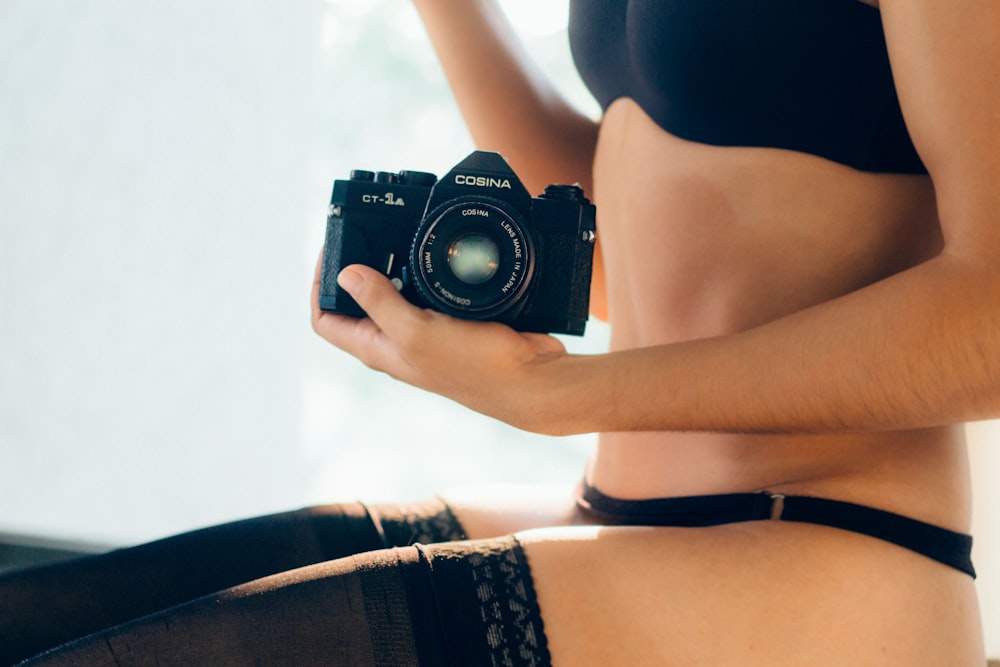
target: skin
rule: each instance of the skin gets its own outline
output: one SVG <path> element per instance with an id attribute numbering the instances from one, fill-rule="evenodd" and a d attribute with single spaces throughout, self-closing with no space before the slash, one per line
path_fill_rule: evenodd
<path id="1" fill-rule="evenodd" d="M 961 422 L 1000 416 L 1000 270 L 994 256 L 1000 237 L 1000 5 L 991 1 L 883 0 L 880 6 L 903 115 L 930 177 L 863 173 L 813 156 L 775 149 L 711 147 L 682 140 L 663 131 L 631 100 L 617 100 L 596 124 L 566 105 L 527 59 L 492 2 L 416 1 L 478 147 L 502 151 L 532 192 L 554 182 L 581 182 L 598 205 L 599 246 L 593 305 L 613 325 L 610 353 L 573 357 L 551 336 L 517 334 L 502 325 L 459 321 L 411 306 L 375 270 L 347 267 L 339 279 L 372 318 L 351 320 L 313 310 L 314 329 L 324 338 L 376 369 L 524 429 L 549 434 L 602 433 L 586 477 L 606 495 L 637 498 L 763 490 L 835 498 L 879 507 L 961 532 L 970 529 L 970 490 Z M 769 521 L 699 529 L 579 527 L 569 491 L 517 489 L 458 490 L 447 495 L 473 538 L 522 530 L 555 664 L 845 664 L 981 665 L 984 660 L 975 592 L 970 577 L 891 544 L 830 528 Z"/>

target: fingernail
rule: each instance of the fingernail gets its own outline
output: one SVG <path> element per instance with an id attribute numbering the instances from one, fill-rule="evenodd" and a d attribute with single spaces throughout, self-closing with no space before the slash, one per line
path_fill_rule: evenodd
<path id="1" fill-rule="evenodd" d="M 350 269 L 344 269 L 339 274 L 337 279 L 338 285 L 350 293 L 356 292 L 360 287 L 364 280 L 363 276 L 357 271 Z"/>

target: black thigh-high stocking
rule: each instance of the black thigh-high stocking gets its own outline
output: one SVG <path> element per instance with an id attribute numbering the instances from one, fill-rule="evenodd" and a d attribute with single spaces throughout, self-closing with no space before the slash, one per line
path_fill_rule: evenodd
<path id="1" fill-rule="evenodd" d="M 264 578 L 104 631 L 42 655 L 26 664 L 37 666 L 102 665 L 280 664 L 357 667 L 460 666 L 495 665 L 544 667 L 550 660 L 527 560 L 514 537 L 399 548 L 358 555 Z"/>
<path id="2" fill-rule="evenodd" d="M 134 547 L 0 576 L 0 665 L 7 665 L 71 640 L 242 583 L 284 571 L 389 546 L 464 538 L 459 525 L 444 502 L 434 500 L 406 505 L 375 505 L 367 507 L 359 503 L 320 506 L 212 527 Z"/>

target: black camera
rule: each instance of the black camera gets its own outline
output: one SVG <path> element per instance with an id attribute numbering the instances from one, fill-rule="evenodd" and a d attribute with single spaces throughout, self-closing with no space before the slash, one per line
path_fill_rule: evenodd
<path id="1" fill-rule="evenodd" d="M 319 303 L 322 310 L 358 317 L 366 315 L 356 302 L 335 283 L 341 269 L 353 263 L 364 264 L 384 272 L 410 302 L 461 318 L 502 322 L 520 331 L 583 335 L 587 321 L 595 231 L 595 210 L 577 185 L 549 185 L 543 194 L 533 199 L 503 158 L 497 153 L 474 151 L 440 180 L 433 174 L 413 171 L 389 172 L 353 171 L 349 180 L 335 180 L 332 193 L 321 276 Z"/>

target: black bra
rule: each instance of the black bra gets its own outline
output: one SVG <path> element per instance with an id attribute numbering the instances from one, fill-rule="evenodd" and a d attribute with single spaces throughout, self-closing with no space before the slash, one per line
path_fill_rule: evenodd
<path id="1" fill-rule="evenodd" d="M 815 155 L 864 171 L 915 174 L 927 173 L 915 150 L 903 120 L 889 62 L 879 11 L 857 0 L 571 0 L 569 28 L 573 56 L 582 77 L 603 108 L 622 96 L 634 99 L 661 128 L 683 139 L 714 145 L 782 148 Z"/>

